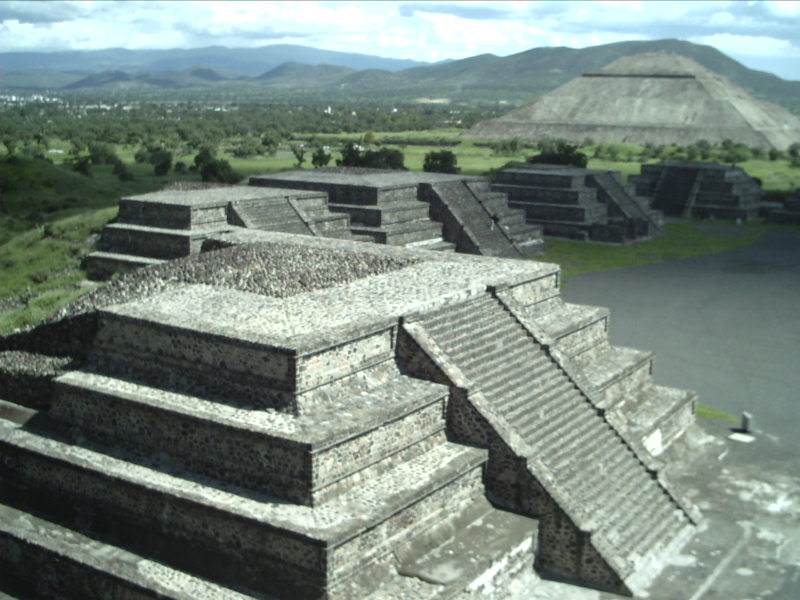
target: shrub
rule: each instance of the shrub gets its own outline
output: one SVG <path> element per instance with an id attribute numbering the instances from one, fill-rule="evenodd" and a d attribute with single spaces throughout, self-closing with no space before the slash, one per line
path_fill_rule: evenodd
<path id="1" fill-rule="evenodd" d="M 216 182 L 230 184 L 238 183 L 244 177 L 236 171 L 235 171 L 227 161 L 222 159 L 214 159 L 205 162 L 200 170 L 202 182 Z"/>
<path id="2" fill-rule="evenodd" d="M 424 159 L 423 170 L 426 172 L 455 173 L 460 173 L 460 169 L 457 165 L 457 157 L 452 151 L 446 150 L 441 151 L 433 151 L 426 154 Z"/>
<path id="3" fill-rule="evenodd" d="M 588 163 L 588 159 L 587 155 L 577 150 L 579 145 L 570 143 L 562 139 L 549 140 L 547 144 L 539 143 L 542 150 L 538 155 L 530 157 L 526 159 L 528 163 L 541 164 L 546 164 L 569 165 L 585 168 Z"/>

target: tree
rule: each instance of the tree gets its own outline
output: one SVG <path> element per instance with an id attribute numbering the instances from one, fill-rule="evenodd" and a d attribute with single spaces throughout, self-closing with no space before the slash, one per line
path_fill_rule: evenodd
<path id="1" fill-rule="evenodd" d="M 208 163 L 215 160 L 215 153 L 214 148 L 207 146 L 201 148 L 197 155 L 194 158 L 194 170 L 198 170 L 202 171 L 202 168 Z"/>
<path id="2" fill-rule="evenodd" d="M 159 176 L 167 175 L 172 165 L 173 156 L 172 153 L 166 150 L 157 150 L 150 153 L 149 161 L 148 162 L 153 165 L 154 171 L 154 175 Z"/>
<path id="3" fill-rule="evenodd" d="M 354 141 L 349 141 L 342 150 L 342 158 L 337 161 L 337 165 L 341 166 L 383 169 L 406 170 L 403 153 L 397 149 L 382 148 L 378 150 L 369 150 L 364 152 L 363 148 Z"/>
<path id="4" fill-rule="evenodd" d="M 19 140 L 15 137 L 9 135 L 2 138 L 2 143 L 6 146 L 7 152 L 9 156 L 13 154 L 17 145 Z"/>
<path id="5" fill-rule="evenodd" d="M 373 131 L 368 131 L 364 136 L 362 141 L 365 146 L 377 145 L 377 139 Z"/>
<path id="6" fill-rule="evenodd" d="M 318 147 L 312 156 L 312 164 L 315 168 L 326 167 L 329 163 L 332 157 L 333 156 L 322 147 Z"/>
<path id="7" fill-rule="evenodd" d="M 297 161 L 296 167 L 302 168 L 302 163 L 306 162 L 305 155 L 306 150 L 303 144 L 297 144 L 292 147 L 292 151 Z"/>
<path id="8" fill-rule="evenodd" d="M 92 163 L 97 165 L 106 164 L 115 164 L 119 159 L 111 145 L 101 142 L 91 142 L 88 147 L 89 153 Z"/>
<path id="9" fill-rule="evenodd" d="M 73 170 L 86 176 L 91 177 L 90 167 L 92 163 L 90 156 L 84 156 L 82 157 L 77 157 L 72 165 Z"/>
<path id="10" fill-rule="evenodd" d="M 118 157 L 115 163 L 114 161 L 114 166 L 112 170 L 112 174 L 116 175 L 120 181 L 129 181 L 133 180 L 133 175 L 125 164 Z"/>
<path id="11" fill-rule="evenodd" d="M 337 160 L 337 165 L 342 166 L 350 166 L 354 167 L 361 166 L 361 153 L 363 149 L 356 141 L 348 141 L 341 150 L 342 158 Z"/>
<path id="12" fill-rule="evenodd" d="M 452 151 L 446 150 L 440 151 L 433 151 L 426 154 L 424 159 L 423 170 L 426 172 L 455 173 L 460 173 L 460 169 L 457 165 L 457 157 Z"/>
<path id="13" fill-rule="evenodd" d="M 539 164 L 546 164 L 569 165 L 585 168 L 588 162 L 588 157 L 583 153 L 578 151 L 578 145 L 570 143 L 562 139 L 558 139 L 549 141 L 538 155 L 530 157 L 526 159 L 528 163 Z M 543 144 L 540 143 L 540 149 Z"/>
<path id="14" fill-rule="evenodd" d="M 257 155 L 263 155 L 267 150 L 266 146 L 258 138 L 252 137 L 248 137 L 239 141 L 232 149 L 232 154 L 237 157 L 247 157 Z"/>
<path id="15" fill-rule="evenodd" d="M 231 184 L 238 183 L 243 178 L 242 175 L 235 171 L 226 160 L 220 159 L 212 159 L 203 163 L 200 170 L 202 182 L 217 182 Z"/>

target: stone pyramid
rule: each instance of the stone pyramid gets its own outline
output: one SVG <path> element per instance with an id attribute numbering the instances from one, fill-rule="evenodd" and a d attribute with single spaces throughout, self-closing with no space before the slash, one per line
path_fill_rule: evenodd
<path id="1" fill-rule="evenodd" d="M 703 139 L 715 144 L 728 139 L 754 147 L 783 149 L 800 140 L 800 120 L 782 107 L 756 99 L 728 79 L 705 68 L 696 62 L 680 55 L 658 52 L 620 58 L 598 71 L 588 72 L 553 91 L 501 117 L 476 124 L 466 136 L 487 139 L 517 138 L 534 141 L 549 136 L 580 142 L 589 136 L 599 142 L 618 142 L 684 145 Z"/>
<path id="2" fill-rule="evenodd" d="M 361 243 L 357 241 L 262 231 L 260 244 L 234 246 L 149 266 L 124 275 L 37 328 L 0 339 L 0 597 L 88 599 L 125 598 L 188 600 L 442 600 L 503 590 L 510 576 L 535 567 L 541 576 L 626 595 L 643 593 L 665 559 L 695 533 L 702 515 L 669 479 L 670 447 L 694 421 L 695 393 L 652 383 L 652 353 L 609 344 L 607 309 L 570 304 L 560 298 L 558 265 Z"/>

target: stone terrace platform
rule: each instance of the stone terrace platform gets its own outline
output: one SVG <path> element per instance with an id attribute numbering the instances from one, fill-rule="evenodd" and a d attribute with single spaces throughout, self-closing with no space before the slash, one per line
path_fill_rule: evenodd
<path id="1" fill-rule="evenodd" d="M 443 243 L 459 252 L 513 258 L 542 244 L 540 228 L 527 224 L 523 212 L 509 208 L 505 195 L 490 191 L 486 178 L 438 173 L 337 167 L 308 170 L 298 170 L 250 178 L 250 185 L 321 191 L 327 192 L 330 210 L 350 215 L 351 231 L 356 238 L 392 245 L 417 246 L 441 250 Z"/>
<path id="2" fill-rule="evenodd" d="M 652 354 L 613 347 L 607 341 L 608 311 L 563 303 L 559 294 L 559 268 L 552 264 L 413 250 L 291 234 L 259 232 L 261 243 L 234 246 L 138 270 L 104 287 L 37 329 L 0 339 L 0 373 L 4 382 L 0 424 L 0 570 L 13 576 L 0 581 L 1 592 L 26 595 L 163 597 L 441 599 L 503 586 L 506 577 L 534 566 L 542 576 L 628 595 L 644 592 L 666 553 L 682 545 L 701 520 L 698 511 L 668 479 L 664 452 L 693 423 L 693 393 L 651 385 Z M 36 358 L 53 359 L 41 373 L 35 370 Z"/>
<path id="3" fill-rule="evenodd" d="M 118 219 L 104 227 L 97 251 L 87 257 L 84 265 L 91 278 L 104 279 L 116 272 L 126 272 L 133 269 L 199 253 L 203 241 L 211 234 L 225 232 L 241 227 L 340 238 L 350 237 L 346 216 L 328 212 L 325 195 L 318 193 L 288 193 L 284 190 L 267 188 L 260 189 L 237 186 L 217 186 L 208 189 L 166 190 L 121 199 Z"/>

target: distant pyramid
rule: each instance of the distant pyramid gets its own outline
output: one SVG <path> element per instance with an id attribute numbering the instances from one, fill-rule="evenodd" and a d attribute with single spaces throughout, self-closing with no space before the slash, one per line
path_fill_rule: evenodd
<path id="1" fill-rule="evenodd" d="M 783 149 L 800 140 L 800 119 L 775 104 L 758 100 L 725 77 L 715 73 L 686 57 L 662 52 L 655 52 L 620 58 L 600 70 L 587 73 L 501 117 L 476 124 L 465 136 L 487 139 L 508 139 L 513 137 L 533 141 L 546 137 L 564 138 L 577 143 L 589 137 L 599 142 L 619 142 L 685 145 L 703 139 L 715 144 L 728 139 L 754 147 Z"/>

